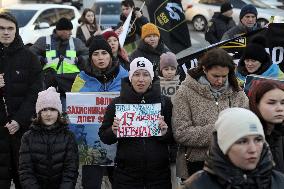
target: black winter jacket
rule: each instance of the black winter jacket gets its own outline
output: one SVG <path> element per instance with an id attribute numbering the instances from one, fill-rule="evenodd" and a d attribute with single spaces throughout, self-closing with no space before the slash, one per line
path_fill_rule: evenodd
<path id="1" fill-rule="evenodd" d="M 210 44 L 214 44 L 220 41 L 224 33 L 233 27 L 237 25 L 236 24 L 232 18 L 233 17 L 229 17 L 225 16 L 219 12 L 215 12 L 211 20 L 209 21 L 207 30 L 206 30 L 205 34 L 205 38 Z"/>
<path id="2" fill-rule="evenodd" d="M 78 175 L 78 163 L 79 165 L 78 149 L 74 135 L 63 125 L 56 124 L 48 127 L 41 125 L 32 125 L 31 130 L 25 133 L 22 138 L 22 142 L 20 150 L 19 169 L 20 179 L 23 189 L 74 189 L 75 187 Z"/>
<path id="3" fill-rule="evenodd" d="M 35 112 L 35 105 L 38 92 L 42 90 L 41 67 L 37 57 L 24 47 L 21 37 L 17 33 L 14 40 L 8 47 L 4 47 L 0 42 L 0 73 L 4 73 L 5 86 L 0 89 L 0 188 L 5 189 L 8 182 L 10 186 L 10 177 L 11 173 L 10 171 L 11 159 L 10 152 L 15 151 L 14 158 L 15 162 L 18 162 L 18 152 L 20 145 L 21 136 L 29 127 L 31 123 L 31 119 Z M 9 135 L 7 128 L 4 128 L 8 120 L 14 120 L 18 122 L 20 126 L 20 130 L 13 135 Z M 7 117 L 6 108 L 7 107 L 9 117 Z M 10 143 L 13 143 L 13 147 L 11 147 Z"/>
<path id="4" fill-rule="evenodd" d="M 284 129 L 283 124 L 276 124 L 278 125 L 274 125 L 274 127 L 270 135 L 266 134 L 265 138 L 268 143 L 271 150 L 272 155 L 275 163 L 275 170 L 282 172 L 284 175 Z M 263 124 L 264 129 L 266 125 Z"/>
<path id="5" fill-rule="evenodd" d="M 246 172 L 235 166 L 231 163 L 228 157 L 223 154 L 219 147 L 217 143 L 217 135 L 216 131 L 213 135 L 213 140 L 211 146 L 209 150 L 209 154 L 205 162 L 204 170 L 196 173 L 191 177 L 187 180 L 184 189 L 208 189 L 206 188 L 215 189 L 280 189 L 284 188 L 284 175 L 277 171 L 273 170 L 273 166 L 272 155 L 268 146 L 265 142 L 263 148 L 259 162 L 254 170 Z"/>
<path id="6" fill-rule="evenodd" d="M 161 95 L 159 81 L 153 82 L 151 89 L 146 92 L 145 94 L 141 95 L 135 92 L 132 88 L 128 78 L 123 78 L 121 90 L 119 97 L 115 98 L 107 108 L 101 128 L 99 130 L 100 139 L 106 144 L 111 144 L 118 143 L 115 162 L 117 166 L 116 170 L 127 171 L 127 173 L 119 173 L 115 175 L 116 179 L 125 184 L 127 183 L 127 179 L 138 179 L 134 182 L 139 185 L 132 185 L 132 186 L 137 186 L 137 188 L 155 183 L 164 183 L 164 186 L 170 186 L 169 158 L 168 146 L 167 144 L 173 141 L 171 126 L 172 104 L 170 98 Z M 162 103 L 162 109 L 161 113 L 164 117 L 165 121 L 168 126 L 168 131 L 166 135 L 160 137 L 138 138 L 123 138 L 117 139 L 117 138 L 112 131 L 112 126 L 115 115 L 115 104 L 141 104 L 143 99 L 147 103 Z M 128 177 L 124 175 L 129 173 Z"/>
<path id="7" fill-rule="evenodd" d="M 130 62 L 136 58 L 139 57 L 144 57 L 148 59 L 153 65 L 156 76 L 158 76 L 159 70 L 160 58 L 161 54 L 165 53 L 169 51 L 165 46 L 163 42 L 160 39 L 158 46 L 154 49 L 153 47 L 141 40 L 137 49 L 129 56 Z"/>

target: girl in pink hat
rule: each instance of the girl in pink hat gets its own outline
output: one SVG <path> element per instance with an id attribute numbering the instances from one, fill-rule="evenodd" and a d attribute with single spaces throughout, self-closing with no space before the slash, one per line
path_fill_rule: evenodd
<path id="1" fill-rule="evenodd" d="M 62 105 L 60 99 L 60 94 L 56 92 L 55 88 L 51 87 L 46 90 L 39 93 L 36 105 L 37 118 L 33 122 L 29 131 L 24 134 L 22 138 L 22 143 L 20 148 L 19 169 L 20 181 L 23 189 L 37 188 L 46 189 L 54 189 L 63 188 L 74 189 L 77 181 L 79 160 L 77 144 L 76 144 L 74 136 L 67 128 L 67 120 L 62 114 Z"/>

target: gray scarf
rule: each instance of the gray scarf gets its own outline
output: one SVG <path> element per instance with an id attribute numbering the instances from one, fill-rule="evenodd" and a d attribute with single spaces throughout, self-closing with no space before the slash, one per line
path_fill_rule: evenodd
<path id="1" fill-rule="evenodd" d="M 226 80 L 224 86 L 221 86 L 223 87 L 217 89 L 211 86 L 210 82 L 209 82 L 205 76 L 201 76 L 197 81 L 201 84 L 204 85 L 208 85 L 212 94 L 216 100 L 216 98 L 218 98 L 226 91 L 230 88 L 229 86 L 228 77 Z"/>

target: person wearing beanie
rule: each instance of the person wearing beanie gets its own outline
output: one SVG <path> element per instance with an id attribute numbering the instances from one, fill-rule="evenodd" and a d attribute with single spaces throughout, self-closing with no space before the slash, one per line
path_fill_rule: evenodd
<path id="1" fill-rule="evenodd" d="M 113 55 L 115 60 L 118 61 L 121 66 L 127 70 L 129 70 L 129 60 L 127 52 L 124 48 L 120 46 L 119 39 L 118 35 L 113 31 L 107 31 L 102 34 L 102 35 L 107 42 L 108 42 L 111 47 Z"/>
<path id="2" fill-rule="evenodd" d="M 107 145 L 117 143 L 117 147 L 114 174 L 113 189 L 148 188 L 167 189 L 171 189 L 171 176 L 169 166 L 169 160 L 168 143 L 173 142 L 171 131 L 171 117 L 172 105 L 171 101 L 168 97 L 161 95 L 159 80 L 154 78 L 153 65 L 149 60 L 143 57 L 136 57 L 130 64 L 129 77 L 122 79 L 122 87 L 120 92 L 120 96 L 112 100 L 111 104 L 107 108 L 102 125 L 99 130 L 100 139 Z M 159 117 L 159 127 L 161 130 L 162 136 L 156 137 L 145 137 L 117 138 L 117 132 L 120 119 L 116 115 L 115 111 L 116 104 L 153 104 L 155 103 L 161 103 L 161 117 Z"/>
<path id="3" fill-rule="evenodd" d="M 205 34 L 205 38 L 210 44 L 214 44 L 220 41 L 224 33 L 230 29 L 236 26 L 236 24 L 234 20 L 232 19 L 233 9 L 232 5 L 228 2 L 226 2 L 222 4 L 220 8 L 220 12 L 214 12 L 214 14 L 211 19 L 208 23 L 207 28 Z"/>
<path id="4" fill-rule="evenodd" d="M 70 91 L 75 78 L 79 72 L 85 68 L 85 61 L 88 56 L 88 49 L 83 42 L 79 39 L 75 38 L 71 36 L 73 27 L 72 22 L 68 19 L 63 17 L 57 22 L 56 27 L 52 34 L 48 36 L 44 36 L 39 38 L 30 48 L 31 51 L 38 56 L 42 65 L 44 74 L 44 84 L 45 88 L 51 87 L 51 86 L 56 88 L 60 94 L 63 105 L 63 111 L 66 107 L 66 97 L 65 93 Z"/>
<path id="5" fill-rule="evenodd" d="M 173 97 L 178 89 L 180 84 L 180 77 L 177 73 L 178 64 L 175 53 L 170 52 L 166 52 L 168 53 L 163 53 L 160 57 L 159 80 L 160 78 L 161 93 L 166 96 L 173 98 Z M 178 186 L 178 180 L 176 176 L 176 157 L 178 146 L 176 143 L 169 145 L 170 160 L 171 176 L 172 184 L 173 188 L 177 188 Z"/>
<path id="6" fill-rule="evenodd" d="M 94 10 L 87 8 L 85 8 L 81 16 L 78 21 L 80 25 L 77 29 L 76 33 L 76 37 L 86 44 L 86 43 L 90 38 L 91 36 L 100 34 L 101 33 L 101 29 L 96 23 L 95 13 Z"/>
<path id="7" fill-rule="evenodd" d="M 283 105 L 284 99 L 284 87 L 282 82 L 275 80 L 264 79 L 256 81 L 252 86 L 250 90 L 249 97 L 249 104 L 250 110 L 254 112 L 258 117 L 262 123 L 265 135 L 266 140 L 268 143 L 272 152 L 274 163 L 275 161 L 275 169 L 283 173 L 284 173 L 284 143 L 283 145 L 284 137 L 284 103 Z"/>
<path id="8" fill-rule="evenodd" d="M 163 78 L 168 81 L 174 80 L 174 79 L 176 76 L 178 64 L 175 53 L 170 52 L 165 52 L 167 53 L 163 53 L 160 57 L 160 79 Z M 179 78 L 178 76 L 177 78 Z"/>
<path id="9" fill-rule="evenodd" d="M 235 66 L 232 57 L 224 49 L 218 48 L 213 48 L 202 55 L 198 62 L 198 67 L 189 70 L 186 78 L 181 84 L 175 95 L 172 99 L 173 103 L 173 118 L 172 122 L 173 132 L 176 142 L 184 147 L 179 149 L 177 160 L 177 176 L 186 180 L 191 175 L 203 168 L 204 162 L 211 138 L 211 133 L 214 128 L 214 124 L 217 119 L 219 112 L 230 107 L 237 107 L 248 108 L 248 99 L 243 90 L 239 87 L 235 73 Z"/>
<path id="10" fill-rule="evenodd" d="M 153 64 L 154 69 L 155 73 L 155 76 L 158 76 L 159 70 L 160 56 L 164 53 L 168 52 L 169 51 L 161 40 L 160 38 L 160 34 L 159 30 L 156 25 L 152 23 L 148 23 L 142 26 L 141 39 L 137 48 L 130 56 L 130 61 L 138 57 L 144 57 L 150 60 Z"/>
<path id="11" fill-rule="evenodd" d="M 239 17 L 240 21 L 238 25 L 230 29 L 226 32 L 224 34 L 221 40 L 222 41 L 226 40 L 231 39 L 238 36 L 261 28 L 261 27 L 257 22 L 257 15 L 258 13 L 256 8 L 252 4 L 248 4 L 244 6 L 243 6 L 240 12 Z"/>
<path id="12" fill-rule="evenodd" d="M 64 17 L 60 18 L 62 19 L 59 19 L 57 23 L 56 22 L 56 26 L 55 29 L 59 31 L 66 30 L 70 31 L 71 30 L 73 29 L 73 25 L 71 21 L 68 19 Z"/>
<path id="13" fill-rule="evenodd" d="M 133 50 L 137 47 L 136 42 L 140 39 L 141 33 L 141 29 L 143 25 L 149 22 L 148 18 L 144 16 L 140 8 L 135 7 L 134 1 L 132 0 L 125 0 L 121 1 L 121 7 L 120 22 L 119 22 L 114 30 L 119 36 L 123 31 L 123 27 L 122 27 L 132 10 L 132 14 L 130 22 L 131 28 L 127 35 L 125 40 L 124 47 L 127 51 L 129 53 L 133 52 Z"/>
<path id="14" fill-rule="evenodd" d="M 242 56 L 239 61 L 237 68 L 236 75 L 238 79 L 238 81 L 241 87 L 243 87 L 245 80 L 247 75 L 252 74 L 282 79 L 284 76 L 283 72 L 282 72 L 277 64 L 273 64 L 271 60 L 270 56 L 266 51 L 266 38 L 261 36 L 256 36 L 250 40 L 244 51 Z"/>
<path id="15" fill-rule="evenodd" d="M 218 119 L 215 124 L 216 129 L 213 133 L 209 150 L 205 162 L 203 170 L 196 173 L 186 180 L 183 187 L 180 189 L 211 189 L 238 188 L 242 189 L 246 188 L 257 189 L 263 188 L 268 189 L 279 189 L 284 187 L 284 175 L 274 169 L 274 165 L 270 148 L 264 137 L 264 132 L 260 121 L 254 113 L 246 109 L 240 108 L 229 108 L 220 112 Z"/>
<path id="16" fill-rule="evenodd" d="M 9 189 L 13 180 L 15 189 L 21 189 L 18 172 L 19 149 L 20 147 L 22 135 L 28 130 L 31 123 L 31 120 L 35 112 L 35 106 L 37 94 L 42 88 L 42 75 L 40 62 L 39 62 L 37 57 L 24 46 L 21 36 L 19 34 L 19 27 L 16 19 L 11 13 L 0 11 L 0 82 L 0 151 L 0 189 Z"/>
<path id="17" fill-rule="evenodd" d="M 119 91 L 120 89 L 121 78 L 128 76 L 128 71 L 123 68 L 117 61 L 114 61 L 112 49 L 106 40 L 100 35 L 95 36 L 91 43 L 89 50 L 89 56 L 88 63 L 86 67 L 85 71 L 81 71 L 77 76 L 72 86 L 71 92 L 108 92 Z"/>
<path id="18" fill-rule="evenodd" d="M 68 122 L 66 118 L 62 113 L 62 106 L 59 93 L 57 93 L 55 87 L 49 87 L 48 89 L 38 93 L 38 98 L 36 104 L 36 110 L 37 116 L 31 125 L 30 130 L 23 135 L 20 149 L 19 166 L 19 172 L 21 185 L 23 189 L 27 189 L 32 187 L 37 188 L 49 188 L 51 189 L 66 188 L 74 189 L 77 181 L 79 165 L 79 159 L 78 148 L 76 143 L 74 134 L 68 130 Z"/>

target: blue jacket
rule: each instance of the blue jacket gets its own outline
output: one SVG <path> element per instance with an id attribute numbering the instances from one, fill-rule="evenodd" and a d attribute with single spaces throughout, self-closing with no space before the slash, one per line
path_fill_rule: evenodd
<path id="1" fill-rule="evenodd" d="M 119 66 L 119 71 L 117 75 L 113 79 L 108 81 L 107 83 L 103 83 L 101 82 L 95 77 L 88 74 L 84 71 L 81 71 L 77 76 L 72 86 L 71 92 L 115 92 L 120 91 L 121 87 L 121 79 L 125 77 L 128 77 L 128 71 L 123 68 L 122 66 Z"/>
<path id="2" fill-rule="evenodd" d="M 283 72 L 282 72 L 277 64 L 271 64 L 271 66 L 264 72 L 260 74 L 256 74 L 259 75 L 268 77 L 272 77 L 277 78 L 279 79 L 284 77 L 284 76 Z M 247 75 L 245 75 L 241 74 L 238 70 L 236 73 L 236 76 L 240 85 L 243 87 L 245 80 Z"/>

